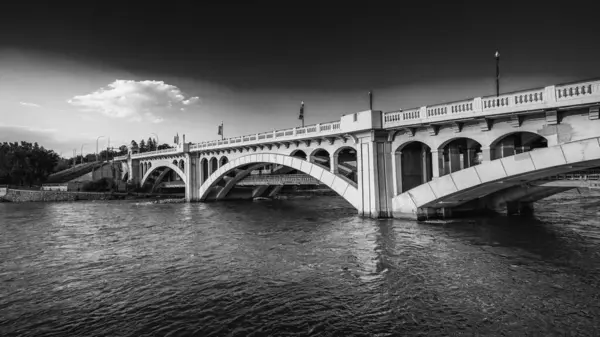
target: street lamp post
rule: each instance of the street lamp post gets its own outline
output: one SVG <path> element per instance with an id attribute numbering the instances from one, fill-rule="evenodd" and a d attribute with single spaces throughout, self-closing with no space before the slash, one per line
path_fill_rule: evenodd
<path id="1" fill-rule="evenodd" d="M 104 137 L 105 136 L 100 136 L 97 138 L 96 145 L 96 161 L 98 161 L 98 141 L 99 139 Z"/>
<path id="2" fill-rule="evenodd" d="M 82 144 L 80 152 L 82 157 L 81 163 L 83 164 L 83 151 L 82 153 L 84 145 L 85 145 L 87 144 Z"/>
<path id="3" fill-rule="evenodd" d="M 500 55 L 498 51 L 497 50 L 495 54 L 496 64 L 496 96 L 499 97 L 499 75 L 500 77 L 499 71 L 499 67 Z"/>

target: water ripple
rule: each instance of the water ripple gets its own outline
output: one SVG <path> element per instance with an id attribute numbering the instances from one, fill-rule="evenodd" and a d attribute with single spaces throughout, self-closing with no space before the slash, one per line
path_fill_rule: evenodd
<path id="1" fill-rule="evenodd" d="M 154 204 L 139 202 L 103 202 L 0 204 L 0 336 L 399 336 L 496 335 L 591 336 L 600 329 L 600 225 L 598 219 L 600 195 L 587 192 L 583 197 L 575 192 L 557 196 L 536 204 L 536 218 L 493 218 L 443 223 L 420 223 L 408 221 L 362 219 L 342 199 L 322 198 L 253 203 L 237 202 L 202 204 Z"/>

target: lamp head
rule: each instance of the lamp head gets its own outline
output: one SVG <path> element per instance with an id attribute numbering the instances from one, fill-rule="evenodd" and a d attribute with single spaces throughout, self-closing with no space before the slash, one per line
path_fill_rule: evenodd
<path id="1" fill-rule="evenodd" d="M 495 56 L 497 59 L 500 55 L 498 51 L 495 52 Z"/>

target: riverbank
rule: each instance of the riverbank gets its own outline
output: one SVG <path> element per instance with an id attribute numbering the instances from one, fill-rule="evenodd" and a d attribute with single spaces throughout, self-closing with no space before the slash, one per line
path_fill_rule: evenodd
<path id="1" fill-rule="evenodd" d="M 185 200 L 175 195 L 155 195 L 144 193 L 105 192 L 83 192 L 61 191 L 24 190 L 16 189 L 7 189 L 4 193 L 0 195 L 0 202 L 24 203 L 25 202 L 67 202 L 83 200 L 131 200 L 144 199 L 173 200 Z M 171 203 L 174 201 L 168 201 L 165 203 Z"/>

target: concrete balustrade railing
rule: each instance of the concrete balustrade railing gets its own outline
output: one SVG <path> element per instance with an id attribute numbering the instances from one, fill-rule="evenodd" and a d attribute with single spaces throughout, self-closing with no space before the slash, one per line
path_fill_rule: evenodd
<path id="1" fill-rule="evenodd" d="M 219 140 L 215 141 L 206 141 L 190 145 L 190 151 L 206 150 L 231 145 L 247 145 L 247 146 L 272 142 L 291 140 L 304 137 L 323 136 L 332 135 L 342 133 L 340 121 L 317 124 L 303 127 L 298 127 L 271 131 Z"/>
<path id="2" fill-rule="evenodd" d="M 600 98 L 600 80 L 553 86 L 511 93 L 490 97 L 477 97 L 472 99 L 405 110 L 386 112 L 383 116 L 383 123 L 385 128 L 407 125 L 422 124 L 447 120 L 477 117 L 484 117 L 526 110 L 559 108 L 563 106 L 578 104 L 592 103 Z"/>

